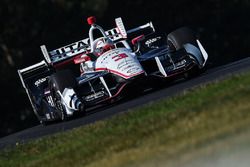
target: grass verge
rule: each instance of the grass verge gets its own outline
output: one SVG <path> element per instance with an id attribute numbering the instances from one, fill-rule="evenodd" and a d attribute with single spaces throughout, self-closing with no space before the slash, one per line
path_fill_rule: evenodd
<path id="1" fill-rule="evenodd" d="M 124 166 L 137 166 L 142 162 L 157 156 L 163 156 L 169 158 L 173 157 L 180 153 L 194 148 L 209 142 L 214 139 L 225 135 L 229 133 L 233 133 L 242 128 L 250 126 L 250 73 L 246 73 L 224 80 L 201 86 L 184 92 L 180 95 L 154 103 L 145 106 L 126 113 L 117 115 L 107 120 L 101 121 L 63 133 L 61 133 L 33 141 L 27 144 L 19 145 L 13 148 L 0 151 L 0 166 L 6 167 L 7 166 L 16 167 L 14 166 L 30 167 L 43 166 L 50 167 L 58 166 L 62 167 L 95 166 L 101 167 Z"/>

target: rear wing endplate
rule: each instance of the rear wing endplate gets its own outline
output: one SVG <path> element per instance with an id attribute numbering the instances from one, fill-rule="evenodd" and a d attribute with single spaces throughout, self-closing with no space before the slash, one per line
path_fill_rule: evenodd
<path id="1" fill-rule="evenodd" d="M 39 116 L 37 112 L 38 110 L 35 104 L 34 100 L 32 100 L 32 96 L 33 98 L 35 94 L 34 89 L 34 88 L 39 89 L 35 87 L 40 84 L 40 83 L 45 81 L 45 77 L 46 77 L 49 75 L 50 71 L 46 62 L 44 61 L 42 61 L 38 63 L 31 66 L 27 67 L 23 69 L 18 70 L 18 74 L 22 84 L 27 94 L 30 101 L 35 114 L 38 116 Z"/>
<path id="2" fill-rule="evenodd" d="M 31 66 L 27 67 L 23 69 L 18 70 L 18 74 L 24 88 L 27 89 L 27 87 L 25 81 L 25 80 L 34 77 L 32 76 L 37 76 L 38 73 L 43 72 L 47 70 L 48 70 L 48 66 L 46 62 L 45 61 L 41 61 L 41 62 L 35 64 Z"/>

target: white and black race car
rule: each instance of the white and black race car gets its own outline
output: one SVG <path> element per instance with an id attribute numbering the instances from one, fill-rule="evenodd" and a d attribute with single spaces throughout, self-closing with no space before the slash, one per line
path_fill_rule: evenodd
<path id="1" fill-rule="evenodd" d="M 207 53 L 194 32 L 185 27 L 180 28 L 172 32 L 167 35 L 156 33 L 152 21 L 146 24 L 126 31 L 121 18 L 115 18 L 116 27 L 110 30 L 106 31 L 96 23 L 95 17 L 89 17 L 87 20 L 90 26 L 89 33 L 89 37 L 66 46 L 50 51 L 48 51 L 45 45 L 40 46 L 45 60 L 31 66 L 18 70 L 18 73 L 32 105 L 34 112 L 42 124 L 57 120 L 64 120 L 76 113 L 81 112 L 85 113 L 89 109 L 101 104 L 105 104 L 116 101 L 130 93 L 137 91 L 143 91 L 145 86 L 149 86 L 157 80 L 165 80 L 173 77 L 179 75 L 187 76 L 195 70 L 201 70 L 205 67 L 208 57 Z"/>

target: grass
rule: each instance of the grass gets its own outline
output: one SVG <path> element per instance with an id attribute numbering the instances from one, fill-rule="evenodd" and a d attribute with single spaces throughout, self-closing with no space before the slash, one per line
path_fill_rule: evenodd
<path id="1" fill-rule="evenodd" d="M 43 166 L 50 167 L 58 166 L 62 167 L 99 166 L 105 167 L 120 166 L 139 166 L 141 163 L 159 156 L 163 156 L 168 158 L 175 157 L 176 155 L 207 143 L 219 137 L 236 132 L 240 129 L 250 126 L 250 73 L 231 77 L 228 79 L 205 85 L 184 92 L 180 95 L 153 103 L 126 113 L 117 115 L 107 120 L 101 121 L 66 132 L 35 140 L 27 144 L 19 144 L 15 148 L 11 148 L 0 151 L 0 166 L 7 167 L 12 166 L 32 167 Z"/>

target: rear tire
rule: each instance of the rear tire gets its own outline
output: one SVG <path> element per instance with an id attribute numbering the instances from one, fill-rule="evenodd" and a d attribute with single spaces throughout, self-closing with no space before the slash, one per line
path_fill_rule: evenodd
<path id="1" fill-rule="evenodd" d="M 43 116 L 45 118 L 43 118 L 39 116 L 38 118 L 41 124 L 44 126 L 48 125 L 48 121 L 49 122 L 46 117 L 46 113 L 52 112 L 50 107 L 49 106 L 49 105 L 46 100 L 42 99 L 41 103 L 40 112 Z"/>
<path id="2" fill-rule="evenodd" d="M 62 102 L 62 100 L 60 94 L 57 92 L 63 93 L 64 89 L 67 88 L 75 88 L 77 84 L 76 80 L 73 74 L 70 70 L 62 70 L 57 72 L 50 77 L 50 88 L 53 99 L 58 116 L 61 120 L 67 120 L 67 115 L 66 111 L 65 106 Z"/>

